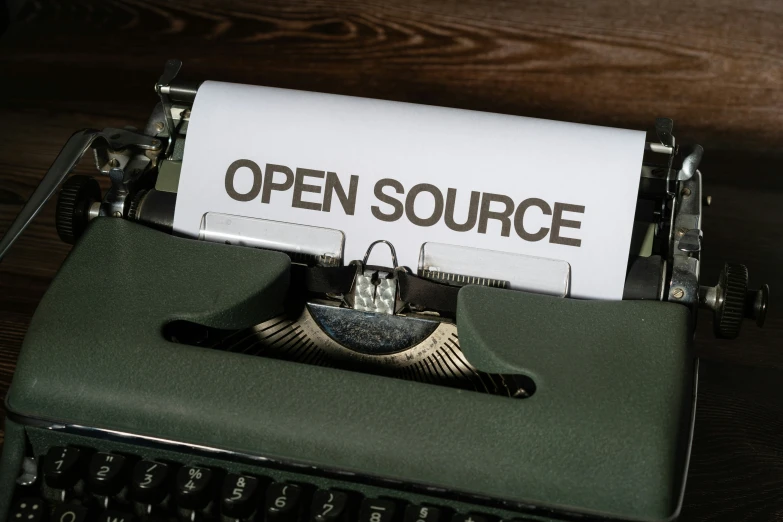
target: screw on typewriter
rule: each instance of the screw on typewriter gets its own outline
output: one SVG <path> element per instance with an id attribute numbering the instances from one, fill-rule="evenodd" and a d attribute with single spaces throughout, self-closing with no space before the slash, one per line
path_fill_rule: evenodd
<path id="1" fill-rule="evenodd" d="M 484 251 L 479 255 L 460 253 L 439 256 L 438 262 L 423 265 L 424 245 L 417 272 L 397 267 L 392 247 L 392 268 L 366 267 L 367 258 L 343 267 L 343 234 L 300 234 L 303 225 L 266 221 L 261 227 L 250 218 L 205 215 L 200 239 L 254 247 L 278 249 L 290 255 L 293 266 L 304 267 L 307 281 L 318 283 L 301 294 L 309 296 L 297 315 L 286 318 L 291 328 L 312 332 L 323 346 L 333 346 L 332 353 L 349 353 L 364 362 L 367 350 L 389 354 L 398 348 L 412 354 L 431 336 L 441 336 L 435 352 L 418 351 L 414 360 L 424 363 L 430 358 L 453 353 L 460 356 L 455 319 L 457 293 L 466 283 L 568 296 L 570 272 L 552 263 L 550 287 L 543 289 L 539 279 L 532 287 L 528 284 L 540 274 L 524 271 L 516 260 L 502 259 L 503 253 Z M 71 137 L 0 243 L 0 259 L 63 181 L 57 208 L 57 230 L 63 241 L 76 242 L 91 220 L 106 217 L 123 218 L 170 233 L 191 110 L 200 84 L 176 79 L 182 62 L 169 59 L 155 89 L 160 98 L 143 131 L 127 129 L 82 130 Z M 672 119 L 660 118 L 655 121 L 655 138 L 646 143 L 638 196 L 632 243 L 623 299 L 667 301 L 687 306 L 695 319 L 699 305 L 713 311 L 716 336 L 736 338 L 743 318 L 751 318 L 763 325 L 770 289 L 748 290 L 747 268 L 727 263 L 716 287 L 700 287 L 700 260 L 702 244 L 702 179 L 698 167 L 704 150 L 699 146 L 680 146 L 675 142 Z M 67 177 L 89 148 L 93 148 L 98 171 L 112 181 L 109 190 L 102 196 L 95 180 L 84 176 Z M 404 357 L 388 356 L 383 362 L 405 368 Z M 384 337 L 386 344 L 366 341 L 370 332 Z M 459 370 L 469 368 L 467 361 L 456 357 Z M 277 236 L 267 238 L 272 222 Z M 240 234 L 232 233 L 231 227 L 243 227 Z"/>

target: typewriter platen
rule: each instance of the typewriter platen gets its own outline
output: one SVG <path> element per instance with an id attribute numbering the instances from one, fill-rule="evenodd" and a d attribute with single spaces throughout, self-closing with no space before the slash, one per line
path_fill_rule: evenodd
<path id="1" fill-rule="evenodd" d="M 0 257 L 65 179 L 56 207 L 59 237 L 77 245 L 35 316 L 8 401 L 10 413 L 2 474 L 8 493 L 1 499 L 9 517 L 67 517 L 98 513 L 107 520 L 130 518 L 328 521 L 327 503 L 337 520 L 383 521 L 426 520 L 422 508 L 439 520 L 614 518 L 665 520 L 677 514 L 684 484 L 695 394 L 694 361 L 689 349 L 697 307 L 712 309 L 717 336 L 735 338 L 745 317 L 763 325 L 769 289 L 749 290 L 747 268 L 728 263 L 715 287 L 700 285 L 702 186 L 698 166 L 703 149 L 676 144 L 671 120 L 659 118 L 645 154 L 623 303 L 568 300 L 568 264 L 518 270 L 525 260 L 491 252 L 423 245 L 418 268 L 397 266 L 394 246 L 379 240 L 361 261 L 341 259 L 340 237 L 287 223 L 258 227 L 258 221 L 232 216 L 206 215 L 199 242 L 170 236 L 191 107 L 199 85 L 178 80 L 179 62 L 169 61 L 156 87 L 161 99 L 145 129 L 82 130 L 71 138 L 0 245 Z M 105 195 L 92 177 L 67 175 L 90 148 L 99 171 L 112 181 Z M 386 267 L 367 264 L 374 248 L 390 252 Z M 123 379 L 119 365 L 137 369 Z M 75 363 L 63 364 L 56 354 L 71 356 Z M 56 476 L 67 463 L 66 479 Z"/>

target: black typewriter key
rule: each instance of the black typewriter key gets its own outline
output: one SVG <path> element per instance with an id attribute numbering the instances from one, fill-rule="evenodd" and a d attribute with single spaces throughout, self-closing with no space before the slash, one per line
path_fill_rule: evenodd
<path id="1" fill-rule="evenodd" d="M 108 510 L 103 512 L 98 516 L 96 517 L 94 522 L 135 522 L 135 518 L 133 514 L 122 511 Z"/>
<path id="2" fill-rule="evenodd" d="M 177 502 L 180 507 L 187 509 L 197 510 L 206 508 L 212 499 L 213 484 L 212 486 L 213 473 L 211 469 L 202 467 L 188 466 L 183 466 L 177 474 L 175 487 Z"/>
<path id="3" fill-rule="evenodd" d="M 21 522 L 44 522 L 47 518 L 48 511 L 42 499 L 31 497 L 23 497 L 14 505 L 9 513 L 8 521 Z"/>
<path id="4" fill-rule="evenodd" d="M 88 481 L 92 492 L 100 495 L 109 496 L 115 495 L 120 492 L 125 484 L 125 474 L 126 458 L 122 455 L 107 453 L 96 453 L 91 457 L 88 472 Z"/>
<path id="5" fill-rule="evenodd" d="M 386 499 L 364 499 L 361 504 L 358 522 L 394 522 L 396 515 L 396 502 Z"/>
<path id="6" fill-rule="evenodd" d="M 247 518 L 251 516 L 256 509 L 262 487 L 261 482 L 258 478 L 237 474 L 229 474 L 224 478 L 221 494 L 221 510 L 223 515 L 232 518 Z"/>
<path id="7" fill-rule="evenodd" d="M 348 508 L 348 496 L 345 492 L 324 490 L 317 490 L 313 495 L 313 499 L 311 507 L 311 517 L 313 522 L 332 522 L 345 521 Z"/>
<path id="8" fill-rule="evenodd" d="M 167 487 L 170 474 L 170 468 L 167 464 L 147 460 L 143 460 L 136 463 L 133 472 L 131 484 L 133 499 L 139 502 L 150 504 L 158 504 L 164 500 L 168 492 Z"/>
<path id="9" fill-rule="evenodd" d="M 67 489 L 71 488 L 79 481 L 82 468 L 80 461 L 84 453 L 79 449 L 72 447 L 64 447 L 56 446 L 51 447 L 44 458 L 43 469 L 44 480 L 49 487 L 57 489 Z"/>
<path id="10" fill-rule="evenodd" d="M 403 522 L 443 522 L 443 512 L 439 507 L 410 505 L 406 507 Z"/>
<path id="11" fill-rule="evenodd" d="M 281 483 L 274 483 L 267 489 L 266 502 L 266 522 L 294 522 L 299 520 L 302 512 L 302 489 L 297 485 Z"/>
<path id="12" fill-rule="evenodd" d="M 59 504 L 52 513 L 51 522 L 85 522 L 88 518 L 88 509 L 76 504 Z"/>

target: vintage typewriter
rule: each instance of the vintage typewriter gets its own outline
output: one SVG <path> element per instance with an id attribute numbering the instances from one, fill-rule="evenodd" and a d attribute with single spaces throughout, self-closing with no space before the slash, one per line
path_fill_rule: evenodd
<path id="1" fill-rule="evenodd" d="M 342 260 L 328 238 L 308 239 L 289 227 L 259 233 L 248 219 L 241 242 L 219 223 L 206 224 L 199 241 L 170 234 L 191 108 L 200 84 L 178 80 L 179 62 L 171 60 L 155 87 L 160 99 L 145 129 L 84 130 L 74 133 L 0 244 L 1 257 L 63 181 L 57 204 L 57 231 L 75 246 L 39 306 L 28 331 L 9 395 L 0 481 L 0 519 L 19 522 L 250 521 L 289 522 L 493 522 L 501 520 L 670 520 L 678 515 L 685 485 L 696 401 L 697 363 L 691 348 L 697 308 L 712 309 L 716 336 L 735 338 L 745 317 L 763 325 L 769 288 L 749 291 L 746 267 L 727 263 L 716 286 L 702 286 L 699 276 L 703 195 L 699 164 L 703 148 L 676 144 L 670 119 L 658 119 L 646 147 L 623 301 L 570 300 L 567 276 L 554 296 L 537 293 L 514 259 L 441 249 L 423 250 L 418 268 L 398 267 L 392 251 L 389 266 L 370 266 L 365 260 Z M 103 195 L 95 178 L 68 174 L 91 148 L 99 174 L 109 176 L 111 186 Z"/>

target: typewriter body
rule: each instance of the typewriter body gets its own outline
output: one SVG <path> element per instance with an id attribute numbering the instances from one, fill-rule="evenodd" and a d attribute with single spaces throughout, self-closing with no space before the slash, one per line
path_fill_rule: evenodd
<path id="1" fill-rule="evenodd" d="M 179 169 L 187 141 L 188 120 L 198 85 L 177 80 L 180 63 L 170 60 L 156 87 L 161 99 L 144 129 L 85 130 L 74 134 L 0 245 L 0 257 L 60 185 L 56 223 L 61 237 L 76 244 L 38 308 L 29 329 L 6 403 L 8 412 L 0 475 L 0 520 L 32 522 L 239 521 L 302 522 L 494 522 L 500 520 L 670 520 L 678 516 L 684 490 L 696 402 L 697 362 L 691 350 L 696 308 L 713 309 L 717 336 L 736 337 L 744 317 L 763 323 L 769 289 L 748 290 L 747 268 L 728 264 L 715 287 L 699 281 L 703 193 L 698 165 L 703 150 L 675 144 L 671 120 L 659 119 L 645 152 L 624 299 L 616 302 L 568 299 L 567 277 L 559 297 L 517 289 L 527 283 L 502 258 L 481 261 L 493 269 L 466 275 L 447 252 L 424 252 L 417 271 L 397 266 L 392 245 L 389 266 L 369 266 L 366 260 L 341 260 L 286 228 L 273 237 L 249 233 L 237 247 L 235 236 L 207 226 L 199 241 L 171 235 Z M 67 175 L 90 148 L 98 170 L 112 181 L 104 195 L 93 178 Z"/>

